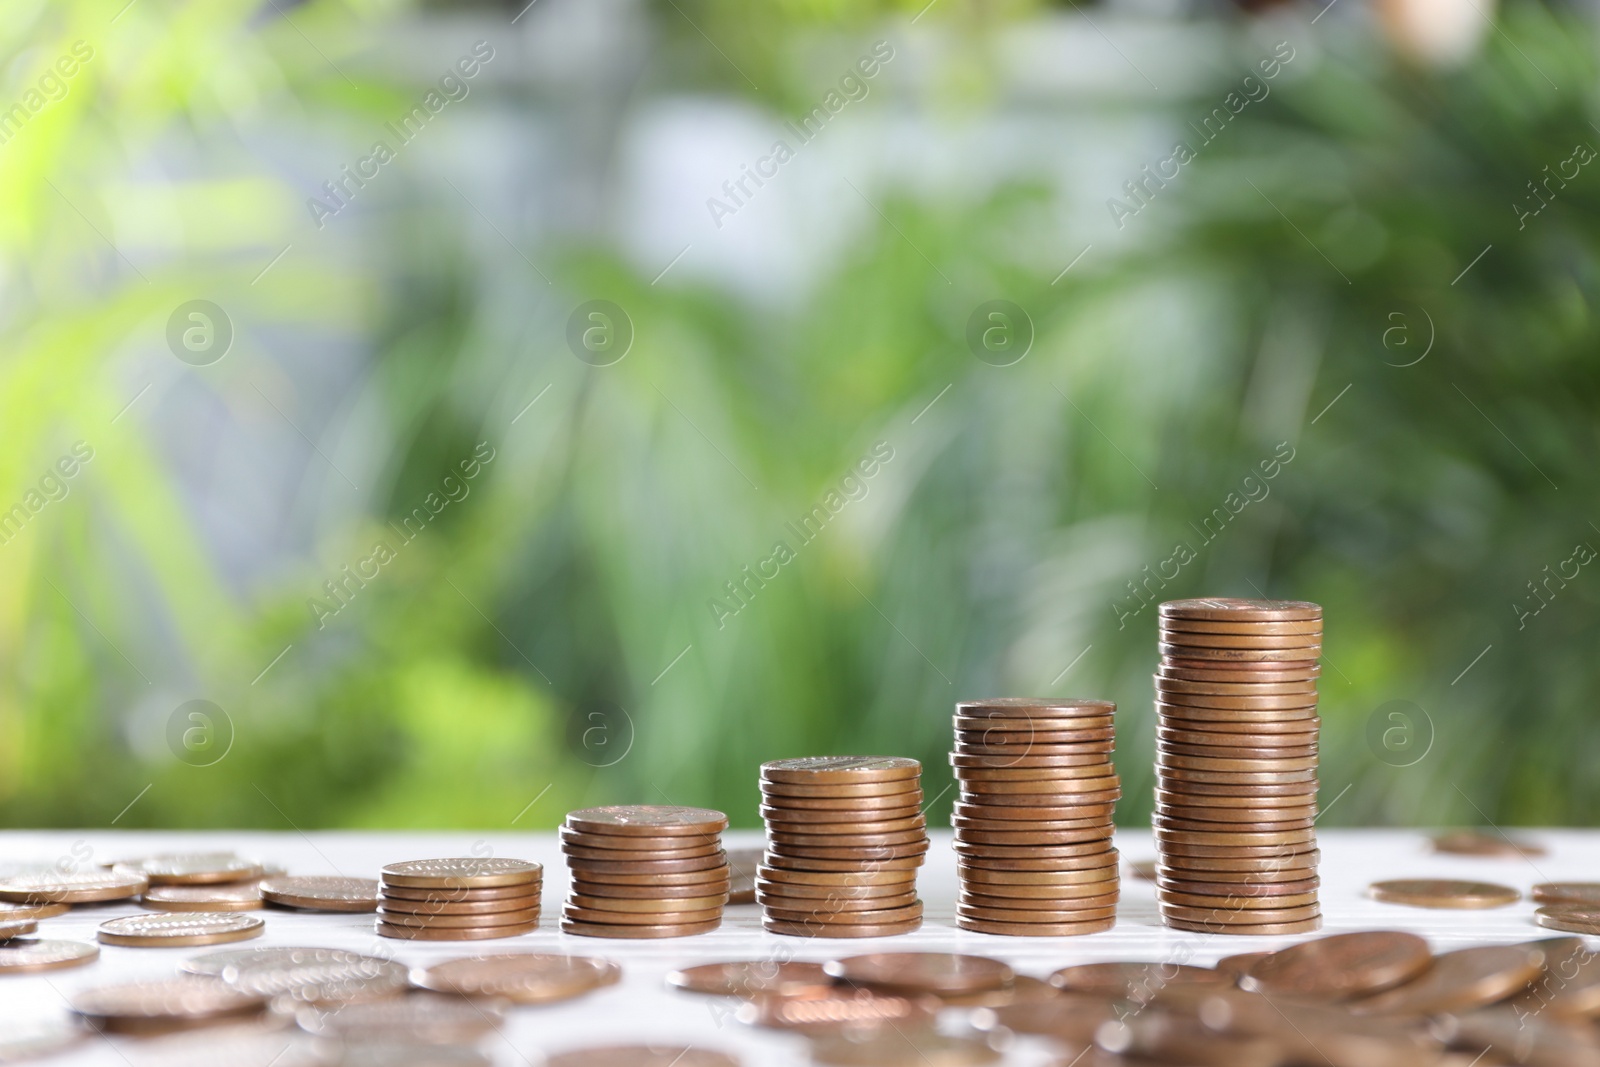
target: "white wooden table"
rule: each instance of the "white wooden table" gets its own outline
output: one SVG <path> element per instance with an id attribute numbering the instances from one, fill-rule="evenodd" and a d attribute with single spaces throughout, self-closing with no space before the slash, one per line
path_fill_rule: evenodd
<path id="1" fill-rule="evenodd" d="M 801 1038 L 747 1028 L 729 1017 L 726 1002 L 670 990 L 662 978 L 671 969 L 702 962 L 765 958 L 817 960 L 869 950 L 937 950 L 981 954 L 1006 960 L 1020 972 L 1040 976 L 1067 964 L 1108 960 L 1153 960 L 1210 963 L 1225 955 L 1268 948 L 1304 938 L 1253 938 L 1189 934 L 1159 925 L 1152 886 L 1124 873 L 1121 913 L 1115 930 L 1079 938 L 1019 939 L 962 932 L 953 923 L 956 879 L 949 832 L 937 833 L 919 881 L 927 918 L 917 933 L 873 941 L 825 941 L 767 935 L 755 906 L 731 907 L 720 931 L 689 938 L 657 941 L 615 941 L 562 935 L 556 927 L 567 878 L 554 834 L 448 833 L 189 833 L 57 831 L 0 833 L 0 861 L 69 860 L 85 864 L 161 851 L 228 848 L 285 865 L 292 873 L 375 877 L 383 864 L 406 859 L 491 854 L 537 860 L 545 865 L 542 929 L 506 941 L 409 943 L 375 937 L 372 916 L 267 911 L 265 936 L 234 946 L 294 945 L 334 947 L 385 955 L 413 965 L 486 952 L 541 951 L 605 956 L 624 966 L 621 984 L 566 1004 L 515 1010 L 485 1048 L 501 1066 L 539 1065 L 542 1053 L 598 1042 L 658 1040 L 718 1046 L 759 1067 L 785 1067 L 809 1062 Z M 1545 880 L 1600 880 L 1600 832 L 1561 830 L 1516 832 L 1549 847 L 1549 855 L 1532 859 L 1486 859 L 1432 855 L 1423 831 L 1327 831 L 1320 834 L 1324 932 L 1382 928 L 1412 930 L 1429 938 L 1436 950 L 1549 936 L 1533 923 L 1530 902 L 1483 912 L 1426 911 L 1373 902 L 1363 892 L 1374 879 L 1403 877 L 1471 877 L 1523 889 Z M 67 996 L 76 989 L 107 982 L 172 975 L 184 958 L 209 949 L 143 949 L 103 946 L 99 960 L 90 966 L 40 975 L 0 976 L 0 1028 L 15 1018 L 64 1018 Z M 99 921 L 141 910 L 127 903 L 78 910 L 40 923 L 40 936 L 92 940 Z M 49 1064 L 142 1067 L 138 1052 L 97 1037 Z M 1125 861 L 1154 858 L 1150 834 L 1125 830 L 1116 839 Z M 1047 1045 L 1024 1040 L 1006 1061 L 1025 1065 L 1047 1062 Z M 729 848 L 760 845 L 760 832 L 734 831 L 724 836 Z"/>

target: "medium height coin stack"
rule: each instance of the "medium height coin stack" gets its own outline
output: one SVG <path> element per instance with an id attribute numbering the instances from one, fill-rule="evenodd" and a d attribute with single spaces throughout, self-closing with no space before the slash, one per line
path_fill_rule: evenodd
<path id="1" fill-rule="evenodd" d="M 633 939 L 669 938 L 708 932 L 720 926 L 729 888 L 729 869 L 720 836 L 728 821 L 723 813 L 708 809 L 652 805 L 597 807 L 569 813 L 559 836 L 572 878 L 561 921 L 562 932 L 588 936 Z"/>
<path id="2" fill-rule="evenodd" d="M 764 907 L 764 928 L 774 933 L 835 938 L 888 936 L 918 929 L 924 908 L 916 895 L 916 874 L 929 847 L 921 804 L 920 763 L 904 758 L 838 756 L 779 760 L 761 765 L 762 809 L 767 831 L 767 851 L 756 882 L 757 901 Z"/>
<path id="3" fill-rule="evenodd" d="M 1315 830 L 1319 723 L 1315 682 L 1319 672 L 1323 610 L 1313 603 L 1258 600 L 1206 599 L 1168 602 L 1160 606 L 1161 667 L 1155 677 L 1158 736 L 1155 830 L 1159 860 L 1157 884 L 1159 906 L 1167 926 L 1194 931 L 1264 935 L 1306 932 L 1320 928 Z"/>
<path id="4" fill-rule="evenodd" d="M 1096 700 L 1005 698 L 958 703 L 954 720 L 956 744 L 951 760 L 962 789 L 953 816 L 960 888 L 956 921 L 965 930 L 1019 936 L 1062 936 L 1103 931 L 1113 927 L 1119 895 L 1118 854 L 1112 845 L 1114 803 L 1120 796 L 1120 783 L 1112 765 L 1114 703 Z"/>
<path id="5" fill-rule="evenodd" d="M 535 930 L 538 926 L 543 867 L 538 863 L 499 857 L 464 857 L 397 862 L 384 867 L 380 874 L 376 932 L 381 936 L 411 940 L 480 940 L 512 937 Z"/>

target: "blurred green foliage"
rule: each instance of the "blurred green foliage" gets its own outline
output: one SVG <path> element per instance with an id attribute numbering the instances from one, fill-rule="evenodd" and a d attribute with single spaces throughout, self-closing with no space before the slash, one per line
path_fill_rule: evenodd
<path id="1" fill-rule="evenodd" d="M 1056 276 L 1077 249 L 1050 246 L 1063 203 L 1034 178 L 965 198 L 889 186 L 806 292 L 778 304 L 703 280 L 653 280 L 604 236 L 535 238 L 405 157 L 387 194 L 401 203 L 354 241 L 319 240 L 301 205 L 320 179 L 292 176 L 271 143 L 334 126 L 352 147 L 415 100 L 418 89 L 368 63 L 375 29 L 419 17 L 399 6 L 36 2 L 5 23 L 6 104 L 81 39 L 95 54 L 1 151 L 0 508 L 11 507 L 80 439 L 94 458 L 0 550 L 0 818 L 10 825 L 544 827 L 582 803 L 669 802 L 713 805 L 754 826 L 758 762 L 825 751 L 896 753 L 922 758 L 935 820 L 949 812 L 949 709 L 962 696 L 1072 692 L 1118 700 L 1124 824 L 1150 812 L 1154 609 L 1128 613 L 1129 586 L 1189 542 L 1196 554 L 1158 594 L 1313 598 L 1327 606 L 1323 773 L 1329 823 L 1578 822 L 1591 817 L 1594 575 L 1529 590 L 1584 543 L 1597 546 L 1596 175 L 1586 170 L 1521 227 L 1513 203 L 1579 143 L 1600 144 L 1588 107 L 1596 69 L 1587 30 L 1534 4 L 1514 4 L 1478 60 L 1458 72 L 1423 73 L 1330 18 L 1288 76 L 1129 221 L 1130 239 Z M 747 95 L 785 115 L 816 95 L 804 55 L 818 31 L 876 38 L 879 28 L 832 4 L 794 3 L 767 14 L 743 4 L 647 8 L 660 57 L 648 89 Z M 213 510 L 242 468 L 199 414 L 242 433 L 249 453 L 297 455 L 286 513 L 238 515 L 296 549 L 247 567 L 217 551 Z M 1039 15 L 947 0 L 928 23 L 967 45 L 931 74 L 981 114 L 1001 76 L 987 31 Z M 165 348 L 168 315 L 198 294 L 225 306 L 238 331 L 228 357 L 207 368 L 180 365 Z M 625 307 L 637 335 L 628 357 L 608 368 L 579 363 L 563 340 L 568 312 L 596 297 Z M 965 338 L 971 309 L 995 297 L 1021 304 L 1037 329 L 1028 357 L 1005 368 L 975 360 Z M 1373 714 L 1396 699 L 1423 709 L 1433 726 L 1427 755 L 1403 768 L 1371 744 Z M 1182 123 L 1206 114 L 1261 52 L 1232 24 L 1211 85 L 1148 110 Z M 206 767 L 171 744 L 174 710 L 195 698 L 221 707 L 230 747 Z M 786 531 L 882 441 L 893 455 L 811 543 Z M 1211 544 L 1195 528 L 1286 441 L 1294 458 Z M 395 529 L 484 442 L 494 457 L 413 541 Z M 382 542 L 393 556 L 322 625 L 307 604 Z M 732 616 L 711 605 L 784 539 L 795 555 Z M 362 353 L 349 378 L 327 379 L 317 346 L 338 342 Z M 736 51 L 759 90 L 719 63 L 712 38 Z M 511 105 L 549 106 L 524 87 Z"/>

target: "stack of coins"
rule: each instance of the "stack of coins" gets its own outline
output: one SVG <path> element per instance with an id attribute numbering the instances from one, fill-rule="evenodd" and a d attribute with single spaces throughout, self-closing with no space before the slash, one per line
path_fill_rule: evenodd
<path id="1" fill-rule="evenodd" d="M 708 932 L 719 927 L 729 891 L 729 869 L 720 836 L 729 821 L 722 812 L 699 808 L 642 805 L 594 808 L 570 812 L 561 831 L 561 845 L 573 878 L 560 923 L 564 932 L 588 936 L 635 939 L 676 937 Z"/>
<path id="2" fill-rule="evenodd" d="M 514 859 L 488 857 L 406 861 L 388 865 L 381 870 L 376 931 L 380 936 L 413 940 L 483 940 L 509 937 L 532 931 L 538 926 L 542 873 L 540 864 Z"/>
<path id="3" fill-rule="evenodd" d="M 959 702 L 955 715 L 955 749 L 950 758 L 961 789 L 953 817 L 960 889 L 956 921 L 964 930 L 1016 936 L 1062 936 L 1101 932 L 1114 926 L 1120 885 L 1117 850 L 1112 846 L 1114 802 L 1120 797 L 1120 783 L 1111 762 L 1116 704 L 1103 700 L 1001 698 Z"/>
<path id="4" fill-rule="evenodd" d="M 1264 935 L 1302 933 L 1320 928 L 1315 830 L 1318 726 L 1316 682 L 1321 645 L 1322 609 L 1316 603 L 1205 598 L 1160 605 L 1161 666 L 1155 678 L 1158 737 L 1155 831 L 1159 856 L 1158 901 L 1167 926 L 1194 931 Z"/>
<path id="5" fill-rule="evenodd" d="M 781 760 L 761 765 L 762 809 L 767 831 L 767 851 L 756 882 L 756 899 L 763 907 L 765 929 L 780 934 L 837 938 L 889 936 L 918 929 L 924 908 L 916 895 L 916 873 L 929 847 L 921 804 L 920 763 L 906 758 L 837 756 Z"/>

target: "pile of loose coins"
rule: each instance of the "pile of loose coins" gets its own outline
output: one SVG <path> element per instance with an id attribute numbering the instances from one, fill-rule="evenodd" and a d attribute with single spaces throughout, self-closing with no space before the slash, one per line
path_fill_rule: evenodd
<path id="1" fill-rule="evenodd" d="M 1166 602 L 1160 606 L 1160 668 L 1154 679 L 1158 727 L 1155 833 L 1159 857 L 1158 902 L 1166 925 L 1192 931 L 1265 935 L 1303 933 L 1320 928 L 1315 830 L 1318 753 L 1317 682 L 1322 635 L 1322 609 L 1313 603 L 1256 600 L 1210 599 Z"/>
<path id="2" fill-rule="evenodd" d="M 560 832 L 561 844 L 572 879 L 561 922 L 563 932 L 588 936 L 637 939 L 678 937 L 708 932 L 719 927 L 730 888 L 729 868 L 720 837 L 729 820 L 722 812 L 690 807 L 638 805 L 594 808 L 570 812 Z"/>
<path id="3" fill-rule="evenodd" d="M 540 864 L 516 859 L 488 857 L 405 861 L 384 866 L 380 875 L 376 931 L 380 936 L 411 940 L 482 940 L 512 937 L 538 928 L 543 869 Z"/>
<path id="4" fill-rule="evenodd" d="M 924 907 L 916 894 L 916 876 L 929 846 L 921 804 L 920 763 L 908 758 L 838 756 L 778 760 L 761 765 L 762 814 L 767 832 L 767 851 L 756 881 L 756 898 L 763 908 L 764 928 L 773 933 L 829 938 L 890 936 L 919 928 Z"/>
<path id="5" fill-rule="evenodd" d="M 1119 894 L 1118 854 L 1112 845 L 1114 803 L 1120 796 L 1120 783 L 1112 764 L 1114 703 L 1096 700 L 1002 698 L 958 703 L 955 715 L 955 749 L 950 758 L 961 789 L 953 817 L 960 889 L 956 922 L 966 930 L 1016 936 L 1063 936 L 1108 930 L 1114 925 Z"/>

